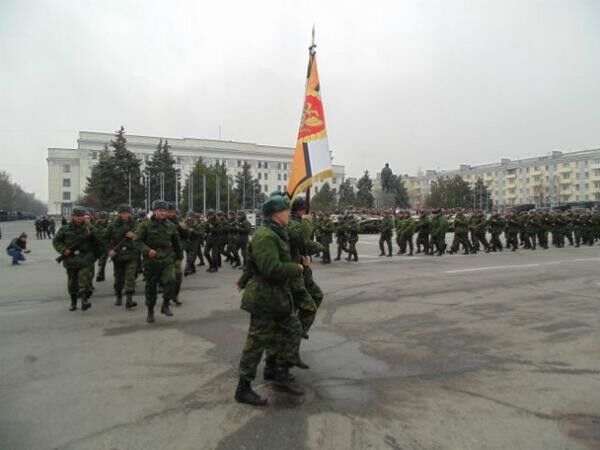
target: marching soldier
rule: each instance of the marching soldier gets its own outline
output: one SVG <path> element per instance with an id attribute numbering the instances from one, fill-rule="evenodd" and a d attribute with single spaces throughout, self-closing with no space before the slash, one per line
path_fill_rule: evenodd
<path id="1" fill-rule="evenodd" d="M 77 302 L 80 298 L 82 312 L 91 307 L 90 297 L 93 291 L 93 285 L 94 263 L 100 250 L 100 246 L 94 233 L 93 227 L 89 224 L 85 223 L 87 212 L 84 208 L 74 207 L 72 213 L 72 221 L 61 227 L 53 240 L 53 245 L 56 251 L 62 255 L 56 260 L 62 262 L 67 272 L 68 288 L 71 299 L 70 311 L 75 311 L 77 307 Z"/>
<path id="2" fill-rule="evenodd" d="M 347 226 L 345 222 L 347 217 L 341 216 L 338 218 L 338 222 L 336 226 L 336 232 L 335 230 L 337 249 L 337 257 L 333 260 L 338 261 L 341 259 L 342 251 L 346 248 L 347 240 Z"/>
<path id="3" fill-rule="evenodd" d="M 100 256 L 98 259 L 98 272 L 96 278 L 96 282 L 101 282 L 105 280 L 105 269 L 108 257 L 109 243 L 108 233 L 109 221 L 109 217 L 108 213 L 104 211 L 100 211 L 97 216 L 97 219 L 94 224 L 95 234 L 100 246 Z"/>
<path id="4" fill-rule="evenodd" d="M 247 257 L 247 249 L 249 242 L 249 236 L 251 232 L 252 228 L 251 224 L 247 219 L 245 211 L 239 211 L 238 213 L 236 226 L 237 230 L 237 241 L 236 246 L 241 252 L 243 261 L 243 265 L 245 266 Z M 238 258 L 239 261 L 239 255 Z"/>
<path id="5" fill-rule="evenodd" d="M 333 235 L 335 231 L 335 225 L 331 221 L 329 214 L 324 214 L 323 219 L 321 225 L 321 243 L 324 248 L 322 255 L 322 264 L 331 264 L 331 259 L 330 246 L 333 240 Z"/>
<path id="6" fill-rule="evenodd" d="M 118 207 L 118 217 L 108 226 L 107 236 L 109 243 L 109 248 L 108 255 L 112 259 L 114 271 L 114 288 L 116 296 L 115 305 L 122 306 L 122 294 L 124 289 L 126 299 L 125 305 L 128 310 L 137 306 L 137 302 L 133 301 L 133 296 L 135 292 L 137 274 L 140 254 L 135 247 L 133 241 L 137 224 L 133 217 L 130 206 L 123 204 Z"/>
<path id="7" fill-rule="evenodd" d="M 385 256 L 384 242 L 387 245 L 388 252 L 387 256 L 392 258 L 392 247 L 393 225 L 393 221 L 389 211 L 385 211 L 383 220 L 382 220 L 380 236 L 379 243 L 379 247 L 381 252 L 379 256 Z"/>
<path id="8" fill-rule="evenodd" d="M 348 215 L 347 218 L 348 223 L 346 228 L 347 230 L 348 254 L 347 261 L 351 261 L 358 262 L 358 256 L 357 252 L 356 245 L 359 239 L 359 226 L 355 219 L 353 215 Z"/>
<path id="9" fill-rule="evenodd" d="M 146 281 L 145 292 L 145 300 L 148 311 L 147 316 L 147 323 L 155 322 L 154 309 L 157 299 L 157 289 L 160 282 L 163 290 L 163 301 L 160 312 L 168 317 L 173 315 L 169 305 L 170 300 L 175 298 L 176 279 L 175 272 L 175 261 L 182 260 L 183 254 L 177 229 L 175 225 L 167 219 L 167 201 L 157 200 L 152 203 L 153 214 L 150 220 L 140 223 L 135 231 L 134 243 L 137 249 L 143 255 L 144 273 Z"/>
<path id="10" fill-rule="evenodd" d="M 169 201 L 168 204 L 167 219 L 175 225 L 180 241 L 180 246 L 182 247 L 187 244 L 189 236 L 189 231 L 185 222 L 181 221 L 177 215 L 177 209 L 175 204 Z M 176 306 L 181 306 L 182 302 L 179 299 L 179 295 L 183 279 L 182 262 L 183 264 L 183 251 L 181 254 L 181 258 L 175 259 L 174 263 L 175 267 L 175 284 L 174 297 L 171 299 Z"/>
<path id="11" fill-rule="evenodd" d="M 308 258 L 302 258 L 302 264 L 292 261 L 287 230 L 290 214 L 290 204 L 288 199 L 281 195 L 272 195 L 263 205 L 263 223 L 248 246 L 248 257 L 245 273 L 238 285 L 240 289 L 244 289 L 241 308 L 250 314 L 250 322 L 247 336 L 239 364 L 239 380 L 235 395 L 235 401 L 256 406 L 267 405 L 267 400 L 256 393 L 251 386 L 251 382 L 255 379 L 257 367 L 265 351 L 269 350 L 274 357 L 272 377 L 274 384 L 292 394 L 302 395 L 304 391 L 300 387 L 293 384 L 289 370 L 296 362 L 298 346 L 301 338 L 302 326 L 294 312 L 292 292 L 290 285 L 292 281 L 301 278 L 305 269 L 309 263 Z"/>

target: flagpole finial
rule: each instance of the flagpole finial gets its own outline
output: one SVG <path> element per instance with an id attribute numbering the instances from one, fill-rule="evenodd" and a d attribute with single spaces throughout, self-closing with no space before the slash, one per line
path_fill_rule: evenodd
<path id="1" fill-rule="evenodd" d="M 309 48 L 310 53 L 313 54 L 314 54 L 316 48 L 315 39 L 315 25 L 313 22 L 312 33 L 312 39 L 311 44 Z"/>

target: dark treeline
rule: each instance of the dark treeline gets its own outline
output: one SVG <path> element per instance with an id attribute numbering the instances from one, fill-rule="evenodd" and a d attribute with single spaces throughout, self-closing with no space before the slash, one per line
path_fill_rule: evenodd
<path id="1" fill-rule="evenodd" d="M 19 184 L 12 182 L 11 177 L 6 171 L 0 171 L 0 211 L 4 211 L 8 213 L 25 212 L 37 215 L 45 214 L 48 211 L 46 205 L 35 197 L 33 193 L 29 193 L 24 191 Z"/>

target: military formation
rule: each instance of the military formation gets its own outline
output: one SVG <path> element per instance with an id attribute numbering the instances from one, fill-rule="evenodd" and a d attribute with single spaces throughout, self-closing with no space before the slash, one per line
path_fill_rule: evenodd
<path id="1" fill-rule="evenodd" d="M 262 223 L 250 238 L 253 227 L 243 212 L 238 213 L 208 210 L 205 217 L 192 211 L 180 218 L 174 204 L 159 200 L 153 202 L 151 215 L 135 216 L 128 205 L 120 205 L 114 218 L 103 212 L 95 214 L 84 208 L 74 208 L 70 222 L 64 223 L 52 241 L 66 272 L 71 311 L 90 309 L 94 282 L 104 282 L 107 261 L 113 261 L 115 305 L 130 311 L 138 306 L 134 298 L 139 277 L 143 280 L 147 323 L 154 324 L 158 295 L 163 294 L 159 312 L 168 317 L 173 316 L 172 305 L 182 306 L 179 295 L 184 277 L 195 275 L 197 266 L 207 266 L 206 272 L 217 273 L 225 263 L 242 270 L 236 285 L 242 293 L 241 308 L 249 314 L 249 326 L 239 365 L 239 379 L 234 398 L 239 402 L 257 406 L 267 405 L 267 400 L 252 389 L 260 361 L 265 357 L 263 379 L 272 382 L 275 388 L 300 397 L 305 391 L 296 381 L 291 368 L 310 369 L 301 357 L 301 343 L 307 339 L 324 296 L 313 275 L 313 258 L 318 256 L 322 265 L 341 260 L 358 263 L 357 244 L 361 230 L 356 214 L 310 213 L 303 197 L 297 197 L 291 204 L 286 194 L 272 193 L 262 207 Z M 415 254 L 434 255 L 512 250 L 589 245 L 600 239 L 600 212 L 542 211 L 495 213 L 487 215 L 481 212 L 456 209 L 423 211 L 416 215 L 406 211 L 383 211 L 378 222 L 380 256 L 392 257 L 394 253 L 394 234 L 397 254 L 411 256 Z M 331 258 L 331 247 L 335 242 L 336 258 Z M 451 245 L 447 245 L 447 233 L 452 233 Z"/>
<path id="2" fill-rule="evenodd" d="M 600 239 L 600 212 L 583 211 L 550 211 L 546 210 L 497 212 L 487 215 L 481 211 L 447 210 L 434 209 L 430 211 L 423 211 L 415 218 L 407 211 L 402 211 L 396 214 L 395 223 L 397 254 L 405 254 L 411 256 L 415 253 L 430 255 L 456 254 L 462 251 L 463 255 L 474 254 L 479 251 L 498 252 L 504 249 L 515 251 L 521 248 L 533 250 L 540 249 L 548 249 L 550 245 L 560 249 L 566 245 L 577 247 L 584 245 L 590 246 Z M 390 213 L 384 213 L 381 226 L 380 241 L 381 256 L 385 255 L 383 243 L 387 243 L 387 256 L 392 256 L 391 246 Z M 452 240 L 449 247 L 446 242 L 446 233 L 452 233 Z M 416 244 L 416 252 L 412 251 Z"/>

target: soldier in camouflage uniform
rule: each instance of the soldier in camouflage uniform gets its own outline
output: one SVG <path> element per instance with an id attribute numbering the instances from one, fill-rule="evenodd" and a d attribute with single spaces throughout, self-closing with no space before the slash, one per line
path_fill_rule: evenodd
<path id="1" fill-rule="evenodd" d="M 385 256 L 384 242 L 387 245 L 388 252 L 387 255 L 388 257 L 392 257 L 392 251 L 393 224 L 393 219 L 389 211 L 385 211 L 383 219 L 381 225 L 381 229 L 379 242 L 380 254 L 379 256 Z"/>
<path id="2" fill-rule="evenodd" d="M 127 205 L 120 205 L 118 208 L 118 217 L 109 225 L 107 233 L 110 247 L 108 254 L 112 259 L 114 271 L 114 288 L 116 296 L 115 306 L 122 306 L 122 294 L 124 289 L 126 299 L 126 309 L 131 309 L 137 306 L 137 302 L 133 301 L 133 295 L 135 292 L 138 265 L 140 254 L 134 246 L 133 241 L 137 225 L 132 216 L 131 208 Z"/>
<path id="3" fill-rule="evenodd" d="M 104 211 L 100 211 L 97 216 L 97 219 L 94 224 L 94 228 L 95 234 L 100 246 L 100 256 L 98 259 L 98 270 L 96 278 L 96 282 L 101 282 L 105 280 L 105 269 L 107 261 L 109 246 L 109 240 L 107 234 L 109 223 L 109 217 L 108 213 Z"/>
<path id="4" fill-rule="evenodd" d="M 301 278 L 305 269 L 308 265 L 308 258 L 302 258 L 302 264 L 292 261 L 287 230 L 290 212 L 290 202 L 285 196 L 273 195 L 263 205 L 264 220 L 249 245 L 247 262 L 242 279 L 238 283 L 239 288 L 244 290 L 241 307 L 250 314 L 250 324 L 239 366 L 239 381 L 235 394 L 236 401 L 257 406 L 267 405 L 267 401 L 252 390 L 251 383 L 256 378 L 256 370 L 264 352 L 268 350 L 275 356 L 272 378 L 275 385 L 293 394 L 302 395 L 304 390 L 293 384 L 289 370 L 295 363 L 302 330 L 302 326 L 295 313 L 291 285 L 293 281 Z"/>
<path id="5" fill-rule="evenodd" d="M 171 202 L 168 202 L 167 219 L 175 225 L 180 241 L 180 247 L 183 248 L 187 243 L 189 236 L 189 231 L 185 222 L 180 220 L 177 214 L 177 209 L 175 204 Z M 180 258 L 175 259 L 174 263 L 175 277 L 175 284 L 174 297 L 171 299 L 176 306 L 180 306 L 183 304 L 179 299 L 179 295 L 183 279 L 183 272 L 182 268 L 183 258 L 183 251 Z"/>
<path id="6" fill-rule="evenodd" d="M 246 213 L 243 211 L 239 211 L 237 217 L 236 229 L 237 231 L 237 240 L 236 247 L 240 250 L 242 255 L 243 265 L 247 264 L 246 263 L 247 255 L 247 250 L 249 242 L 249 237 L 252 230 L 252 225 L 247 219 Z"/>
<path id="7" fill-rule="evenodd" d="M 411 217 L 409 211 L 404 211 L 402 214 L 402 219 L 403 225 L 401 229 L 401 233 L 399 241 L 400 250 L 401 254 L 406 254 L 407 245 L 408 246 L 409 252 L 408 256 L 413 256 L 414 249 L 413 242 L 413 236 L 415 232 L 416 226 L 415 220 Z"/>
<path id="8" fill-rule="evenodd" d="M 423 253 L 428 254 L 429 252 L 429 243 L 430 225 L 430 221 L 427 212 L 423 211 L 420 215 L 419 219 L 415 225 L 415 231 L 417 234 L 416 243 L 417 249 L 416 254 L 421 253 L 421 246 L 423 249 Z"/>
<path id="9" fill-rule="evenodd" d="M 85 223 L 85 217 L 88 213 L 82 208 L 74 207 L 72 213 L 72 221 L 61 227 L 53 240 L 53 245 L 56 251 L 61 254 L 63 265 L 66 269 L 68 280 L 68 288 L 71 299 L 70 311 L 75 311 L 77 307 L 77 300 L 81 299 L 81 308 L 83 312 L 91 307 L 89 300 L 93 291 L 93 283 L 94 263 L 100 251 L 100 245 L 96 237 L 92 226 Z"/>
<path id="10" fill-rule="evenodd" d="M 227 250 L 226 252 L 233 267 L 236 268 L 241 266 L 241 263 L 239 255 L 238 240 L 238 224 L 235 212 L 229 210 L 226 224 Z"/>
<path id="11" fill-rule="evenodd" d="M 464 250 L 464 256 L 474 252 L 472 248 L 471 243 L 468 238 L 469 218 L 465 216 L 460 210 L 456 215 L 454 221 L 454 236 L 450 251 L 451 254 L 458 252 L 459 248 L 459 245 L 462 245 Z"/>
<path id="12" fill-rule="evenodd" d="M 520 224 L 517 218 L 513 212 L 509 212 L 506 217 L 505 225 L 506 243 L 506 248 L 512 247 L 512 251 L 516 251 L 518 247 L 518 236 L 520 229 Z"/>
<path id="13" fill-rule="evenodd" d="M 500 239 L 500 236 L 504 230 L 505 226 L 504 218 L 500 216 L 498 212 L 494 211 L 490 217 L 487 222 L 487 226 L 491 235 L 489 246 L 490 250 L 495 252 L 503 250 L 503 245 Z"/>
<path id="14" fill-rule="evenodd" d="M 160 312 L 168 317 L 173 315 L 168 303 L 175 297 L 175 261 L 184 258 L 177 229 L 175 225 L 167 219 L 167 202 L 158 199 L 152 204 L 153 214 L 150 220 L 140 223 L 135 232 L 134 243 L 138 251 L 142 253 L 146 283 L 145 290 L 145 301 L 148 309 L 147 322 L 152 324 L 155 320 L 154 309 L 157 299 L 157 289 L 160 282 L 163 290 L 163 301 Z"/>
<path id="15" fill-rule="evenodd" d="M 207 220 L 205 224 L 206 240 L 205 251 L 204 255 L 208 261 L 209 267 L 206 271 L 210 273 L 218 272 L 219 262 L 220 257 L 219 254 L 219 243 L 221 227 L 217 220 L 216 214 L 214 210 L 210 209 L 207 212 Z"/>
<path id="16" fill-rule="evenodd" d="M 320 233 L 321 237 L 320 242 L 324 248 L 322 256 L 322 264 L 331 264 L 331 259 L 330 246 L 333 240 L 333 235 L 335 232 L 335 226 L 332 222 L 328 214 L 324 214 L 321 224 L 321 228 Z"/>
<path id="17" fill-rule="evenodd" d="M 356 245 L 359 239 L 359 226 L 354 216 L 349 214 L 347 217 L 347 224 L 346 228 L 347 232 L 348 254 L 347 261 L 351 261 L 358 262 L 358 256 L 357 252 Z"/>
<path id="18" fill-rule="evenodd" d="M 197 256 L 197 252 L 201 235 L 201 225 L 199 224 L 195 214 L 193 211 L 188 211 L 185 223 L 188 229 L 188 239 L 183 244 L 186 256 L 186 264 L 184 272 L 184 277 L 196 273 L 195 263 L 194 265 Z"/>
<path id="19" fill-rule="evenodd" d="M 338 261 L 341 259 L 342 251 L 346 249 L 347 241 L 347 231 L 346 216 L 340 216 L 337 223 L 335 233 L 336 237 L 337 251 L 337 257 L 333 260 Z"/>

